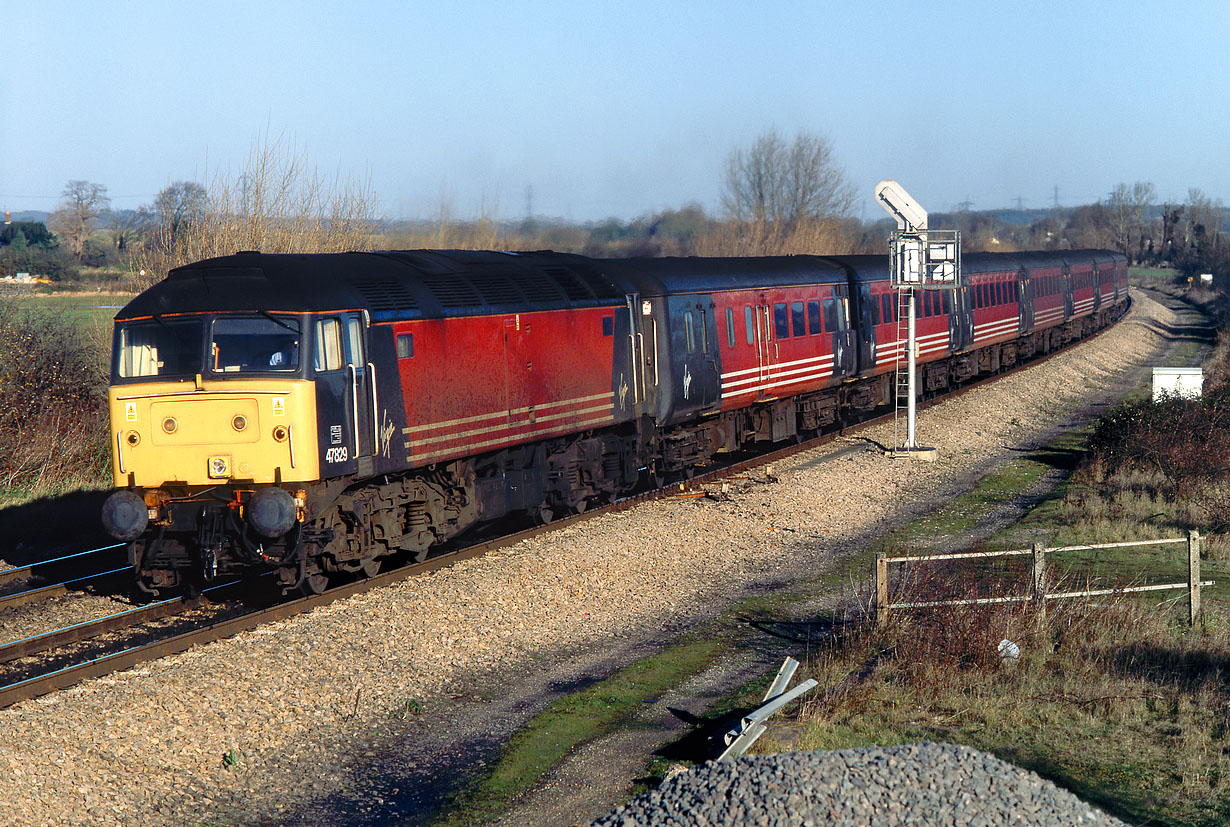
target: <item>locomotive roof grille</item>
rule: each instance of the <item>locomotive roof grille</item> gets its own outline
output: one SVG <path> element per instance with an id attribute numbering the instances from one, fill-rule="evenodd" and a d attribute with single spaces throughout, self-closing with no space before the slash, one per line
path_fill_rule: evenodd
<path id="1" fill-rule="evenodd" d="M 466 277 L 454 273 L 445 275 L 423 275 L 421 282 L 435 297 L 443 307 L 450 308 L 476 306 L 485 304 L 479 293 Z"/>
<path id="2" fill-rule="evenodd" d="M 402 282 L 389 278 L 355 276 L 350 279 L 350 283 L 363 298 L 368 301 L 373 312 L 404 310 L 416 310 L 420 307 L 418 300 L 407 290 Z"/>
<path id="3" fill-rule="evenodd" d="M 593 292 L 572 272 L 562 267 L 545 265 L 541 268 L 546 274 L 553 278 L 562 289 L 567 297 L 573 301 L 588 301 L 594 298 Z"/>

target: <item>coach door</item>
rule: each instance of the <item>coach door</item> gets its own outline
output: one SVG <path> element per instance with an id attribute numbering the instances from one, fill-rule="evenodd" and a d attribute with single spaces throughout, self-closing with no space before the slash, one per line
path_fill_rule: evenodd
<path id="1" fill-rule="evenodd" d="M 1065 264 L 1061 278 L 1064 307 L 1064 316 L 1065 320 L 1072 318 L 1074 313 L 1073 280 L 1071 272 Z"/>
<path id="2" fill-rule="evenodd" d="M 857 355 L 853 331 L 849 316 L 849 301 L 845 285 L 833 286 L 832 296 L 823 300 L 824 330 L 831 335 L 831 343 L 833 355 L 832 375 L 836 378 L 846 377 L 854 373 Z"/>
<path id="3" fill-rule="evenodd" d="M 754 319 L 758 366 L 757 399 L 763 399 L 773 395 L 767 390 L 772 370 L 777 361 L 777 343 L 773 340 L 772 309 L 767 294 L 761 293 L 759 297 L 759 303 L 754 309 Z"/>
<path id="4" fill-rule="evenodd" d="M 1019 273 L 1016 281 L 1018 296 L 1019 333 L 1023 334 L 1032 330 L 1034 314 L 1034 289 L 1033 284 L 1026 271 L 1022 269 Z"/>
<path id="5" fill-rule="evenodd" d="M 971 290 L 967 285 L 956 287 L 950 291 L 945 291 L 945 294 L 951 295 L 953 311 L 950 333 L 953 349 L 963 351 L 971 347 L 974 341 L 974 328 Z"/>

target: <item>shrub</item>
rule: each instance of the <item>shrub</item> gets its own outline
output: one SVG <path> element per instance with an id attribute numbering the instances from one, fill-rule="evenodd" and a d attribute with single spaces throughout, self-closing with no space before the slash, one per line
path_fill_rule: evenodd
<path id="1" fill-rule="evenodd" d="M 106 418 L 106 377 L 98 345 L 92 344 L 76 327 L 47 311 L 10 302 L 0 304 L 0 473 L 0 485 L 29 493 L 42 493 L 102 482 L 109 462 L 108 434 Z"/>

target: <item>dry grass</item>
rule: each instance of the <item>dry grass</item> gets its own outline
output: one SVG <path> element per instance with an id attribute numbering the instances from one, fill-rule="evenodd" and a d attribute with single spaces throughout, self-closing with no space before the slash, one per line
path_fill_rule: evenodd
<path id="1" fill-rule="evenodd" d="M 1166 824 L 1217 824 L 1230 816 L 1230 694 L 1226 680 L 1230 657 L 1230 631 L 1215 609 L 1196 630 L 1188 631 L 1170 602 L 1159 605 L 1126 598 L 1054 602 L 1044 619 L 1026 605 L 971 606 L 894 612 L 882 628 L 869 621 L 864 596 L 849 601 L 832 640 L 807 663 L 807 673 L 829 689 L 800 716 L 807 726 L 792 748 L 827 749 L 928 739 L 970 744 L 1045 774 L 1122 817 Z M 1003 587 L 988 572 L 940 573 L 935 569 L 905 578 L 893 599 L 934 599 L 937 594 L 983 595 Z M 1021 649 L 1020 659 L 1003 660 L 996 651 L 1002 639 L 1014 641 Z M 769 739 L 761 749 L 782 748 Z"/>

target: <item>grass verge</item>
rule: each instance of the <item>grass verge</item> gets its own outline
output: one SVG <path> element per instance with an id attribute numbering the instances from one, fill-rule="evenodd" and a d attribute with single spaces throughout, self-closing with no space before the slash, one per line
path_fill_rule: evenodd
<path id="1" fill-rule="evenodd" d="M 1053 603 L 1044 618 L 1022 606 L 949 607 L 892 614 L 887 625 L 877 629 L 865 615 L 866 600 L 852 600 L 824 621 L 837 630 L 803 670 L 827 688 L 843 687 L 806 707 L 793 724 L 763 738 L 756 751 L 841 748 L 931 740 L 967 744 L 1036 771 L 1131 823 L 1215 825 L 1230 821 L 1230 634 L 1225 542 L 1217 536 L 1202 564 L 1202 574 L 1220 584 L 1205 591 L 1204 616 L 1194 629 L 1185 624 L 1185 595 L 1136 599 L 1125 596 Z M 1166 497 L 1160 480 L 1137 471 L 1108 475 L 1084 466 L 1020 521 L 989 539 L 987 546 L 1014 547 L 1035 538 L 1049 545 L 1179 536 L 1199 521 L 1194 505 Z M 1091 577 L 1106 584 L 1186 580 L 1184 551 L 1125 549 L 1069 555 L 1055 565 L 1056 577 Z M 912 576 L 895 599 L 932 599 L 1022 591 L 1026 578 L 998 567 L 951 565 Z M 1025 489 L 1040 471 L 1036 454 L 988 476 L 976 489 L 924 523 L 899 532 L 895 540 L 957 529 L 1000 496 Z M 1088 431 L 1066 435 L 1041 454 L 1077 452 Z M 998 641 L 1007 638 L 1020 645 L 1021 658 L 1005 662 L 997 653 Z"/>
<path id="2" fill-rule="evenodd" d="M 684 641 L 634 663 L 604 680 L 555 701 L 535 717 L 507 743 L 494 767 L 463 790 L 432 824 L 441 827 L 488 822 L 508 810 L 516 797 L 527 791 L 574 749 L 607 733 L 629 718 L 647 702 L 709 666 L 724 651 L 724 645 L 715 639 Z"/>

